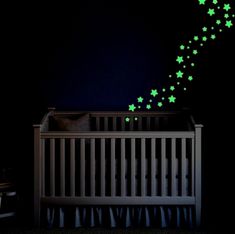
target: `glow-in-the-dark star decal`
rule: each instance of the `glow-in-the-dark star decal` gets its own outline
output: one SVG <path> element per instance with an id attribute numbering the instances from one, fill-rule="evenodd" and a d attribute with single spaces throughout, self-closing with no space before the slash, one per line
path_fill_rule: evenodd
<path id="1" fill-rule="evenodd" d="M 207 23 L 205 20 L 205 24 L 201 26 L 201 30 L 195 34 L 188 40 L 180 43 L 176 52 L 177 55 L 175 60 L 176 68 L 168 75 L 169 79 L 169 84 L 163 88 L 155 89 L 157 88 L 151 89 L 148 93 L 149 97 L 143 97 L 141 96 L 136 99 L 137 100 L 136 104 L 129 105 L 129 111 L 134 112 L 136 108 L 140 109 L 144 109 L 151 110 L 159 108 L 163 108 L 165 105 L 174 104 L 176 100 L 175 92 L 178 90 L 188 91 L 187 85 L 191 84 L 195 77 L 194 72 L 196 68 L 196 62 L 195 57 L 199 62 L 200 55 L 204 53 L 200 53 L 202 49 L 206 48 L 206 45 L 215 40 L 219 38 L 219 33 L 222 33 L 226 29 L 228 30 L 234 26 L 235 15 L 232 8 L 232 4 L 228 3 L 228 0 L 198 0 L 199 5 L 206 8 L 205 11 L 205 15 L 207 15 L 208 21 Z M 150 99 L 154 97 L 154 99 L 151 103 Z M 149 100 L 147 103 L 143 100 Z"/>
<path id="2" fill-rule="evenodd" d="M 138 103 L 142 103 L 143 101 L 143 96 L 142 98 L 141 96 L 137 98 L 138 102 Z"/>

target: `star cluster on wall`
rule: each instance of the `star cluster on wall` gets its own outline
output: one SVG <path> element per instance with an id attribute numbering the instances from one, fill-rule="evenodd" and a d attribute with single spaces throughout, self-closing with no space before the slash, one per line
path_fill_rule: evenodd
<path id="1" fill-rule="evenodd" d="M 231 4 L 225 2 L 221 0 L 197 0 L 200 5 L 206 7 L 207 18 L 208 16 L 212 24 L 205 24 L 197 34 L 193 35 L 192 39 L 184 42 L 179 45 L 175 62 L 177 68 L 175 72 L 169 75 L 169 85 L 160 89 L 154 88 L 150 90 L 148 97 L 143 97 L 141 96 L 137 97 L 136 102 L 129 105 L 129 111 L 134 112 L 137 110 L 145 110 L 143 109 L 151 110 L 156 109 L 161 110 L 163 106 L 174 104 L 176 101 L 177 103 L 176 91 L 187 91 L 187 86 L 193 82 L 193 80 L 197 78 L 194 74 L 194 71 L 196 67 L 196 58 L 200 56 L 200 52 L 206 44 L 210 43 L 218 38 L 220 33 L 226 29 L 230 29 L 234 25 L 235 15 L 232 11 Z M 126 117 L 126 122 L 130 122 L 130 117 Z M 138 120 L 138 118 L 134 116 L 133 120 Z"/>

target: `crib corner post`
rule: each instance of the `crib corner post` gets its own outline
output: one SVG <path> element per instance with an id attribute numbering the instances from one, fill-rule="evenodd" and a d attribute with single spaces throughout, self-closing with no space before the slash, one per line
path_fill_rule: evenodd
<path id="1" fill-rule="evenodd" d="M 196 210 L 196 226 L 199 227 L 200 227 L 201 223 L 201 132 L 203 125 L 197 124 L 195 126 L 195 196 L 196 202 L 195 200 Z"/>
<path id="2" fill-rule="evenodd" d="M 41 226 L 40 225 L 40 209 L 41 209 L 40 205 L 41 187 L 41 177 L 40 173 L 41 169 L 41 154 L 40 150 L 41 142 L 40 137 L 41 125 L 33 125 L 34 129 L 34 205 L 34 225 L 37 227 Z"/>

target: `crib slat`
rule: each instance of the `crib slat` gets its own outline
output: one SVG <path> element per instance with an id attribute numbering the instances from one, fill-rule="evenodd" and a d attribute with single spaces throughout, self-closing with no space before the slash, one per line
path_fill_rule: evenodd
<path id="1" fill-rule="evenodd" d="M 140 115 L 138 118 L 138 130 L 141 131 L 142 131 L 142 117 Z"/>
<path id="2" fill-rule="evenodd" d="M 146 181 L 146 152 L 145 148 L 146 140 L 147 139 L 143 138 L 141 140 L 141 196 L 145 196 L 146 194 L 146 183 L 145 185 Z"/>
<path id="3" fill-rule="evenodd" d="M 112 122 L 113 126 L 113 131 L 116 131 L 117 129 L 117 118 L 116 117 L 112 117 L 112 120 L 113 124 Z"/>
<path id="4" fill-rule="evenodd" d="M 125 162 L 126 164 L 125 159 L 125 139 L 121 139 L 121 196 L 125 196 L 126 195 L 126 191 L 125 170 L 126 167 Z"/>
<path id="5" fill-rule="evenodd" d="M 191 157 L 191 195 L 194 196 L 195 192 L 195 142 L 193 138 L 192 137 L 191 142 L 192 150 L 191 155 L 192 159 Z"/>
<path id="6" fill-rule="evenodd" d="M 176 140 L 177 139 L 173 138 L 171 140 L 171 194 L 172 196 L 176 196 L 177 195 L 177 191 L 176 176 Z"/>
<path id="7" fill-rule="evenodd" d="M 104 117 L 104 131 L 108 131 L 108 117 Z"/>
<path id="8" fill-rule="evenodd" d="M 166 140 L 167 139 L 163 138 L 161 140 L 161 194 L 162 196 L 166 196 Z"/>
<path id="9" fill-rule="evenodd" d="M 123 117 L 121 117 L 121 130 L 124 131 L 125 131 L 125 118 Z"/>
<path id="10" fill-rule="evenodd" d="M 41 176 L 42 176 L 41 180 L 42 196 L 45 196 L 45 139 L 41 139 Z"/>
<path id="11" fill-rule="evenodd" d="M 116 182 L 115 175 L 116 173 L 115 168 L 116 170 L 115 166 L 116 164 L 115 157 L 115 143 L 116 139 L 111 139 L 111 196 L 116 196 Z"/>
<path id="12" fill-rule="evenodd" d="M 181 163 L 181 186 L 182 184 L 181 189 L 181 194 L 182 196 L 186 196 L 187 195 L 186 188 L 186 139 L 184 138 L 182 138 L 181 141 L 182 154 Z"/>
<path id="13" fill-rule="evenodd" d="M 65 139 L 60 139 L 60 194 L 61 196 L 65 196 Z"/>
<path id="14" fill-rule="evenodd" d="M 70 196 L 74 197 L 75 195 L 75 139 L 70 139 Z"/>
<path id="15" fill-rule="evenodd" d="M 50 196 L 55 196 L 55 139 L 50 139 Z"/>
<path id="16" fill-rule="evenodd" d="M 136 165 L 135 164 L 136 160 L 135 155 L 135 140 L 133 137 L 131 140 L 131 196 L 136 196 L 136 186 L 135 173 L 136 173 L 135 171 L 136 167 L 135 169 Z"/>
<path id="17" fill-rule="evenodd" d="M 156 155 L 156 140 L 157 139 L 153 138 L 151 140 L 151 196 L 155 196 L 156 194 L 156 177 L 155 179 L 156 173 L 156 157 L 155 159 Z"/>
<path id="18" fill-rule="evenodd" d="M 81 139 L 80 142 L 80 192 L 81 196 L 85 196 L 85 139 Z"/>
<path id="19" fill-rule="evenodd" d="M 91 196 L 95 196 L 95 139 L 91 139 L 90 152 L 90 158 L 91 156 L 90 161 L 90 186 Z"/>
<path id="20" fill-rule="evenodd" d="M 101 196 L 105 196 L 105 139 L 101 139 Z"/>
<path id="21" fill-rule="evenodd" d="M 96 117 L 96 130 L 99 131 L 100 131 L 100 118 L 98 117 Z"/>
<path id="22" fill-rule="evenodd" d="M 130 117 L 131 119 L 129 123 L 129 130 L 132 131 L 133 131 L 134 125 L 134 121 L 133 123 L 134 119 L 133 117 Z"/>
<path id="23" fill-rule="evenodd" d="M 150 130 L 151 118 L 152 117 L 147 117 L 147 130 L 149 131 Z"/>

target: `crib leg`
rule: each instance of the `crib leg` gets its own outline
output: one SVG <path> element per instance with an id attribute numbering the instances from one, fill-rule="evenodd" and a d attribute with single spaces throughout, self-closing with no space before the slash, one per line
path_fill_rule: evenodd
<path id="1" fill-rule="evenodd" d="M 200 227 L 201 223 L 201 165 L 201 131 L 202 125 L 195 125 L 195 165 L 195 181 L 196 179 L 195 188 L 196 207 L 196 226 L 199 227 Z"/>
<path id="2" fill-rule="evenodd" d="M 40 172 L 41 168 L 41 157 L 40 147 L 41 143 L 40 138 L 40 125 L 34 125 L 34 225 L 37 227 L 41 226 L 40 225 L 40 204 L 41 186 L 41 176 Z"/>

